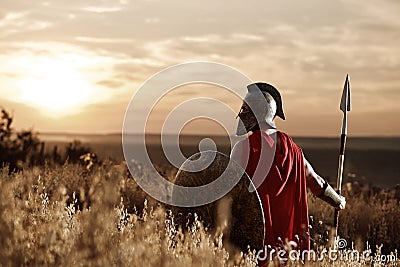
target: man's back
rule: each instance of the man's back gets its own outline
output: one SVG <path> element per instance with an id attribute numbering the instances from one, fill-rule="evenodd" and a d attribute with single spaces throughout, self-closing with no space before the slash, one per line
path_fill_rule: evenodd
<path id="1" fill-rule="evenodd" d="M 241 148 L 244 152 L 248 149 L 248 153 L 242 152 L 242 156 L 247 154 L 248 161 L 245 166 L 246 171 L 256 184 L 260 184 L 257 189 L 263 205 L 264 214 L 266 226 L 266 235 L 265 239 L 266 245 L 271 245 L 272 247 L 285 245 L 285 241 L 294 241 L 299 245 L 297 249 L 309 249 L 308 218 L 306 185 L 307 186 L 302 149 L 295 144 L 289 136 L 282 132 L 276 132 L 276 144 L 273 138 L 264 131 L 257 130 L 252 134 L 242 143 Z M 236 150 L 236 159 L 238 154 Z"/>
<path id="2" fill-rule="evenodd" d="M 281 95 L 275 87 L 267 83 L 260 82 L 247 85 L 248 91 L 244 99 L 238 115 L 240 119 L 237 126 L 236 135 L 240 136 L 252 132 L 249 136 L 236 144 L 232 150 L 231 157 L 244 168 L 251 177 L 262 201 L 266 226 L 265 244 L 273 247 L 285 245 L 287 241 L 295 241 L 298 245 L 296 249 L 309 249 L 308 217 L 306 188 L 308 187 L 314 195 L 320 198 L 334 207 L 338 210 L 344 209 L 346 203 L 345 198 L 339 195 L 322 177 L 317 174 L 304 156 L 300 147 L 295 144 L 289 136 L 276 130 L 275 117 L 285 120 Z"/>

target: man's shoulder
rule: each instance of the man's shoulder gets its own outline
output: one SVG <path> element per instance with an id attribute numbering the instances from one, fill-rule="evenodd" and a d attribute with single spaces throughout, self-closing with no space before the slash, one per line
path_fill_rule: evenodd
<path id="1" fill-rule="evenodd" d="M 293 139 L 286 133 L 282 131 L 277 131 L 279 137 L 283 142 L 287 142 L 288 141 L 292 143 L 294 143 Z"/>
<path id="2" fill-rule="evenodd" d="M 300 151 L 302 150 L 300 146 L 296 143 L 295 142 L 292 137 L 287 134 L 287 133 L 280 131 L 278 131 L 278 133 L 280 137 L 282 142 L 284 142 L 288 145 L 289 145 L 294 148 L 299 149 Z"/>

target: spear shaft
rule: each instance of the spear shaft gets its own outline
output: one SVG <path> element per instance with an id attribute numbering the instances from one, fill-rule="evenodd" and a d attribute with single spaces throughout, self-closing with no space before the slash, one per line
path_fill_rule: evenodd
<path id="1" fill-rule="evenodd" d="M 345 155 L 345 150 L 347 135 L 347 113 L 351 110 L 350 95 L 350 86 L 349 75 L 347 75 L 343 90 L 340 106 L 340 108 L 343 112 L 342 130 L 341 135 L 340 148 L 339 161 L 337 181 L 337 192 L 340 196 L 341 191 L 343 176 L 344 163 Z M 339 218 L 339 210 L 335 209 L 334 219 L 335 237 L 336 239 L 337 235 Z"/>

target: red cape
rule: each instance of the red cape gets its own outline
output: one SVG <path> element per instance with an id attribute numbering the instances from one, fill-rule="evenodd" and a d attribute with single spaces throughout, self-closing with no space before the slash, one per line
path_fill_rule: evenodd
<path id="1" fill-rule="evenodd" d="M 306 176 L 302 150 L 289 136 L 281 132 L 277 131 L 277 143 L 274 157 L 272 158 L 271 154 L 273 150 L 274 140 L 263 131 L 255 131 L 249 138 L 250 151 L 249 152 L 249 159 L 246 170 L 249 176 L 255 179 L 261 171 L 264 180 L 257 189 L 263 206 L 266 229 L 265 244 L 274 247 L 285 245 L 287 241 L 295 241 L 298 245 L 295 249 L 308 250 L 310 246 L 310 241 L 308 227 L 308 215 L 306 183 Z M 269 165 L 268 162 L 272 165 L 266 177 L 265 174 L 268 170 L 264 165 Z M 267 153 L 261 154 L 261 145 Z M 260 169 L 256 171 L 257 166 L 260 161 Z"/>

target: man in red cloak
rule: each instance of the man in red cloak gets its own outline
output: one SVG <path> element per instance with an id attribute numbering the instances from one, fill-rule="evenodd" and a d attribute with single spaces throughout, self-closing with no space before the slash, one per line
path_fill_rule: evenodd
<path id="1" fill-rule="evenodd" d="M 249 134 L 235 145 L 230 156 L 245 168 L 246 172 L 252 179 L 259 194 L 263 207 L 266 228 L 265 245 L 269 245 L 273 248 L 283 247 L 288 241 L 294 241 L 298 246 L 294 249 L 305 250 L 310 250 L 310 238 L 308 226 L 307 186 L 315 196 L 316 195 L 339 210 L 344 208 L 346 203 L 344 197 L 338 195 L 328 183 L 314 171 L 310 163 L 306 160 L 300 147 L 286 134 L 277 130 L 273 119 L 277 116 L 285 120 L 280 93 L 275 87 L 266 83 L 256 83 L 248 85 L 248 92 L 238 115 L 240 119 L 237 131 L 237 135 Z"/>

